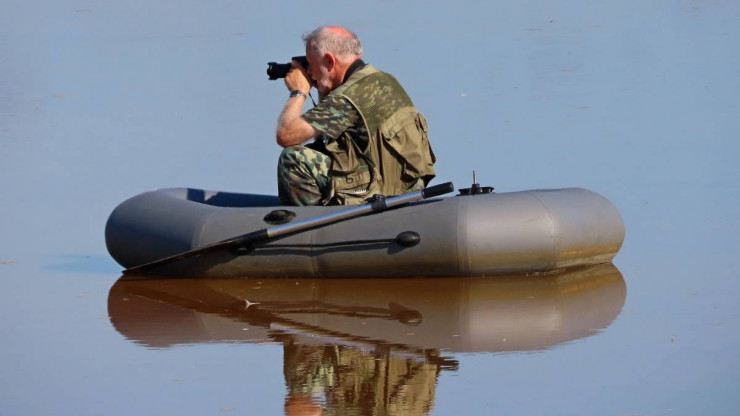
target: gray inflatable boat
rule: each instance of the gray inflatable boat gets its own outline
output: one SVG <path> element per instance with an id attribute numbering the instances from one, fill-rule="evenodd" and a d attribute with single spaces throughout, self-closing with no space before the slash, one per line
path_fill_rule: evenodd
<path id="1" fill-rule="evenodd" d="M 166 276 L 201 277 L 384 277 L 505 275 L 541 273 L 610 262 L 620 249 L 625 235 L 623 222 L 617 209 L 605 198 L 585 188 L 460 195 L 414 202 L 376 213 L 371 213 L 289 234 L 250 247 L 213 250 L 156 267 L 146 273 Z M 130 268 L 209 245 L 243 234 L 342 212 L 348 207 L 281 207 L 274 196 L 217 192 L 185 188 L 172 188 L 143 193 L 120 204 L 109 217 L 105 232 L 108 251 L 120 265 Z"/>

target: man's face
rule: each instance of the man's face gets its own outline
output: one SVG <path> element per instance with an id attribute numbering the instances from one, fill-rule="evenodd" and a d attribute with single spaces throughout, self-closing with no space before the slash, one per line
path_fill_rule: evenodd
<path id="1" fill-rule="evenodd" d="M 306 56 L 309 63 L 307 74 L 314 84 L 321 96 L 325 96 L 331 92 L 332 88 L 330 77 L 330 72 L 326 65 L 326 61 L 323 57 L 315 55 L 311 49 L 307 44 L 306 51 Z"/>

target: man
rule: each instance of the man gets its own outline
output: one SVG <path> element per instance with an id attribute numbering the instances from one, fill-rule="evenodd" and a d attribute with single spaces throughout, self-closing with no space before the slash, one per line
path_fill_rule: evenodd
<path id="1" fill-rule="evenodd" d="M 304 37 L 308 68 L 302 68 L 296 61 L 284 82 L 291 93 L 279 118 L 276 137 L 278 144 L 284 147 L 278 165 L 278 187 L 281 203 L 288 205 L 330 205 L 361 204 L 377 193 L 391 196 L 422 189 L 435 175 L 433 165 L 435 159 L 428 141 L 426 120 L 414 107 L 409 97 L 395 78 L 362 61 L 362 47 L 356 35 L 345 28 L 334 26 L 322 26 Z M 319 92 L 319 104 L 301 116 L 303 106 L 312 86 Z M 316 139 L 306 146 L 301 145 L 311 139 Z"/>

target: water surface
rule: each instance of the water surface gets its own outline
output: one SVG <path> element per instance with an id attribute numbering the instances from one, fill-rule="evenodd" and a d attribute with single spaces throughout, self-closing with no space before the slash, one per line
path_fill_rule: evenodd
<path id="1" fill-rule="evenodd" d="M 0 259 L 0 414 L 282 414 L 288 412 L 423 414 L 718 415 L 738 412 L 740 324 L 735 293 L 740 292 L 738 155 L 740 57 L 734 52 L 740 25 L 740 4 L 727 0 L 636 1 L 606 2 L 533 0 L 508 4 L 477 2 L 372 2 L 368 4 L 200 1 L 4 1 L 0 3 Z M 479 182 L 501 191 L 582 186 L 608 197 L 622 213 L 628 234 L 613 267 L 585 272 L 593 275 L 547 279 L 453 279 L 369 282 L 305 280 L 121 282 L 119 266 L 107 255 L 102 234 L 108 214 L 123 200 L 148 189 L 183 186 L 227 191 L 275 194 L 275 124 L 288 92 L 280 82 L 266 81 L 266 62 L 287 60 L 302 51 L 300 35 L 322 23 L 347 24 L 360 34 L 367 61 L 396 75 L 429 120 L 432 144 L 438 157 L 436 182 L 453 181 L 458 188 L 468 186 L 475 168 Z M 263 308 L 246 308 L 246 301 L 262 303 Z"/>

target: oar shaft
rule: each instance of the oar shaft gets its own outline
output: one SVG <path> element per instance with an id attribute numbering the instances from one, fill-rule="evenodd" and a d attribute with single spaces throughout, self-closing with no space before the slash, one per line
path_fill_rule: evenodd
<path id="1" fill-rule="evenodd" d="M 396 196 L 381 199 L 382 203 L 378 202 L 374 202 L 347 208 L 342 210 L 313 217 L 303 220 L 277 226 L 266 229 L 266 238 L 269 239 L 292 233 L 307 228 L 312 228 L 337 222 L 362 215 L 371 212 L 380 212 L 393 207 L 448 193 L 454 190 L 452 183 L 448 183 L 437 185 L 418 191 Z"/>

